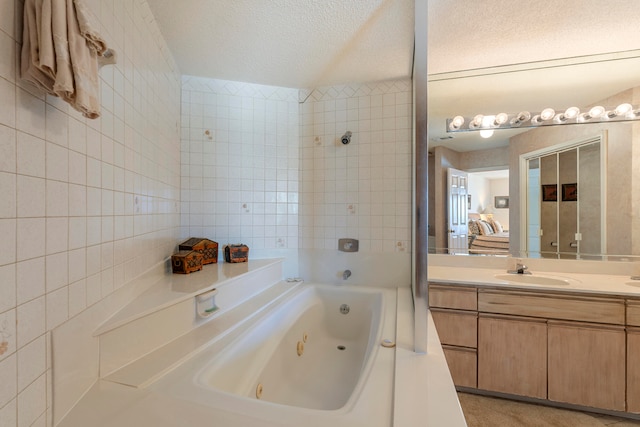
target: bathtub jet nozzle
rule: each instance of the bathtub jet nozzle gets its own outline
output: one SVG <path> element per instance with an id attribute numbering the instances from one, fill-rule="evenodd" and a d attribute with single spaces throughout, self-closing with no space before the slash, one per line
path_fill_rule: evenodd
<path id="1" fill-rule="evenodd" d="M 347 131 L 341 138 L 341 141 L 343 145 L 345 145 L 349 144 L 351 139 L 352 133 L 351 131 Z"/>

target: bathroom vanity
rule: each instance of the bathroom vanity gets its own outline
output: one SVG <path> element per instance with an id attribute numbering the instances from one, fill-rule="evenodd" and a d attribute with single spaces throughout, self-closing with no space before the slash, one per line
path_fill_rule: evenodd
<path id="1" fill-rule="evenodd" d="M 516 275 L 511 283 L 498 269 L 472 269 L 474 278 L 463 268 L 430 268 L 429 304 L 454 382 L 459 389 L 519 398 L 534 399 L 544 403 L 634 414 L 640 413 L 640 369 L 634 361 L 640 360 L 640 289 L 625 276 L 582 274 L 539 274 L 541 285 L 536 285 L 536 273 L 519 283 Z"/>

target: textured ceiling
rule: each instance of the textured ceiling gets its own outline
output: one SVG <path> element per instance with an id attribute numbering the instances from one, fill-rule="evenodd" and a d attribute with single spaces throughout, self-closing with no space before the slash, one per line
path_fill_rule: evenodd
<path id="1" fill-rule="evenodd" d="M 495 0 L 474 1 L 462 0 L 429 0 L 429 74 L 482 68 L 501 65 L 539 61 L 636 49 L 640 47 L 638 28 L 640 21 L 640 3 L 632 0 L 539 0 L 533 1 Z"/>
<path id="2" fill-rule="evenodd" d="M 302 88 L 342 83 L 384 80 L 410 76 L 413 44 L 413 0 L 153 0 L 147 1 L 183 74 L 279 86 Z"/>
<path id="3" fill-rule="evenodd" d="M 574 105 L 581 107 L 633 86 L 640 86 L 640 66 L 637 59 L 619 60 L 606 55 L 606 62 L 583 65 L 579 63 L 600 60 L 596 55 L 640 49 L 638 31 L 640 8 L 637 0 L 538 0 L 531 2 L 508 0 L 428 0 L 429 123 L 430 145 L 445 144 L 459 151 L 507 145 L 509 134 L 502 132 L 478 144 L 476 133 L 456 134 L 454 140 L 441 141 L 446 136 L 444 119 L 455 115 L 494 114 L 499 111 L 537 110 L 547 106 L 559 109 Z M 411 76 L 415 0 L 147 0 L 162 32 L 183 74 L 298 88 L 308 88 L 334 84 L 383 80 Z M 580 58 L 568 62 L 562 58 Z"/>

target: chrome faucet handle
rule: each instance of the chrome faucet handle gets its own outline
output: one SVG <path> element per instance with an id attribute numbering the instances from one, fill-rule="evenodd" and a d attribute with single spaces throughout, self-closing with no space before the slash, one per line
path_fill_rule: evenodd
<path id="1" fill-rule="evenodd" d="M 507 270 L 507 273 L 512 274 L 530 274 L 532 273 L 528 271 L 528 267 L 525 265 L 521 263 L 516 263 L 515 268 L 514 270 Z"/>

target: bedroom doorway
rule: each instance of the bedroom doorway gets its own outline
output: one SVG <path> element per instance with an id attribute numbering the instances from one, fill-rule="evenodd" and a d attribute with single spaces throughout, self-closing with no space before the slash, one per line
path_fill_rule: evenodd
<path id="1" fill-rule="evenodd" d="M 509 169 L 499 169 L 501 170 L 477 171 L 469 171 L 469 193 L 470 197 L 469 206 L 469 214 L 476 214 L 485 216 L 490 216 L 501 223 L 504 229 L 508 231 L 509 225 L 509 205 L 499 204 L 496 208 L 496 196 L 501 201 L 508 200 L 509 194 Z"/>
<path id="2" fill-rule="evenodd" d="M 469 189 L 468 204 L 469 238 L 469 253 L 480 255 L 507 255 L 509 251 L 509 169 L 502 169 L 498 170 L 468 172 L 468 183 Z"/>

